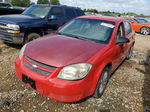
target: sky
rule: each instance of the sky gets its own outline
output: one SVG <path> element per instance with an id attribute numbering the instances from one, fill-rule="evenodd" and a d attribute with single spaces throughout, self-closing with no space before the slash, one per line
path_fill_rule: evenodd
<path id="1" fill-rule="evenodd" d="M 138 14 L 141 14 L 150 15 L 150 0 L 59 0 L 61 4 L 66 5 L 73 6 L 77 6 L 83 9 L 87 8 L 89 9 L 93 8 L 91 9 L 97 9 L 99 11 L 106 11 L 123 12 L 134 12 Z M 36 2 L 36 0 L 32 0 L 30 1 Z"/>

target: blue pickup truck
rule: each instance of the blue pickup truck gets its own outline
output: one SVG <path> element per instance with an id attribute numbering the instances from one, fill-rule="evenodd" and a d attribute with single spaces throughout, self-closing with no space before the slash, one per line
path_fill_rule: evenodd
<path id="1" fill-rule="evenodd" d="M 24 44 L 32 40 L 56 30 L 61 26 L 70 20 L 78 16 L 80 16 L 85 15 L 83 11 L 79 8 L 72 7 L 66 6 L 48 5 L 33 5 L 28 8 L 21 14 L 17 15 L 10 15 L 0 16 L 0 39 L 8 43 L 20 44 Z"/>

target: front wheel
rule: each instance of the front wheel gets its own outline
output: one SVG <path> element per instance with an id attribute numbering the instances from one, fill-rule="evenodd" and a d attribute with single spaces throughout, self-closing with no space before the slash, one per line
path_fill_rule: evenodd
<path id="1" fill-rule="evenodd" d="M 144 35 L 149 35 L 150 33 L 150 28 L 148 27 L 143 27 L 142 29 L 141 27 L 140 33 Z"/>
<path id="2" fill-rule="evenodd" d="M 33 40 L 38 38 L 39 36 L 40 38 L 40 35 L 36 33 L 30 33 L 25 37 L 24 44 L 25 44 Z"/>
<path id="3" fill-rule="evenodd" d="M 97 84 L 96 90 L 95 91 L 93 97 L 97 98 L 102 96 L 103 94 L 109 79 L 110 75 L 110 70 L 107 66 L 103 71 Z"/>

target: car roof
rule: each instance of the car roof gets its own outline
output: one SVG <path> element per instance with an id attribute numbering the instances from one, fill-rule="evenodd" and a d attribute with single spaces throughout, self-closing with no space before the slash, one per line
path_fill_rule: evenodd
<path id="1" fill-rule="evenodd" d="M 126 17 L 123 16 L 119 18 L 130 19 L 134 19 L 134 17 Z"/>
<path id="2" fill-rule="evenodd" d="M 81 16 L 77 18 L 83 18 L 92 19 L 103 20 L 115 22 L 115 23 L 118 22 L 124 21 L 124 19 L 122 18 L 117 17 L 103 16 Z"/>
<path id="3" fill-rule="evenodd" d="M 66 8 L 67 7 L 77 9 L 81 9 L 77 7 L 68 6 L 64 5 L 57 5 L 45 4 L 37 4 L 32 6 L 45 6 L 58 7 L 65 7 Z"/>

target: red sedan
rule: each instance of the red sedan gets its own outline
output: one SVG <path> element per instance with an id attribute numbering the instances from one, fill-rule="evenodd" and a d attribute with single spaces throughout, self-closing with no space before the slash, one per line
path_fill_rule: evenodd
<path id="1" fill-rule="evenodd" d="M 34 89 L 38 92 L 50 98 L 64 102 L 75 102 L 85 98 L 92 95 L 95 97 L 100 97 L 104 91 L 110 76 L 121 63 L 125 59 L 131 57 L 131 53 L 134 45 L 135 40 L 134 39 L 135 33 L 132 29 L 130 24 L 125 20 L 120 18 L 106 17 L 100 17 L 84 16 L 75 19 L 71 21 L 61 28 L 54 34 L 51 34 L 35 40 L 23 46 L 20 52 L 19 57 L 16 58 L 15 65 L 17 76 L 22 81 L 28 86 Z"/>

